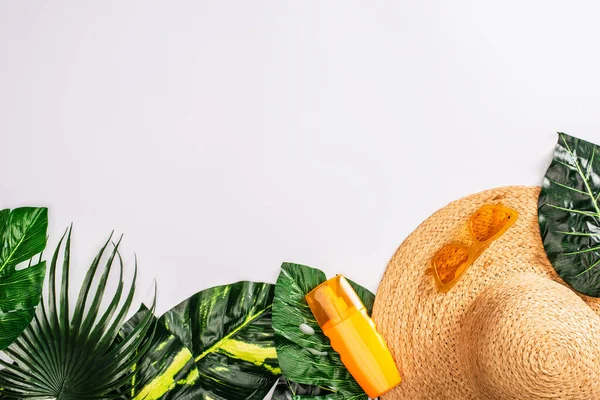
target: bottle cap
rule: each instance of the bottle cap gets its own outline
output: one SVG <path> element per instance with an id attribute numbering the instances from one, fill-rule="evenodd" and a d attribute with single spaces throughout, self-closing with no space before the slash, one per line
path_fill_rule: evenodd
<path id="1" fill-rule="evenodd" d="M 321 284 L 306 295 L 306 299 L 309 306 L 317 321 L 321 328 L 334 326 L 343 321 L 354 313 L 364 308 L 364 306 L 356 293 L 347 280 L 341 274 Z"/>

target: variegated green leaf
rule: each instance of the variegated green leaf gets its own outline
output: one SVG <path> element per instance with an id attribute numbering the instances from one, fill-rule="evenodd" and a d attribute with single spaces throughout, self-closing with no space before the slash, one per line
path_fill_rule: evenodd
<path id="1" fill-rule="evenodd" d="M 152 316 L 153 325 L 148 335 L 154 332 L 151 344 L 146 354 L 133 368 L 135 374 L 131 378 L 128 390 L 130 398 L 134 400 L 182 399 L 193 395 L 193 387 L 199 376 L 197 368 L 192 355 L 188 348 L 162 325 L 156 317 Z M 140 310 L 129 320 L 123 326 L 120 333 L 120 337 L 126 337 L 143 321 L 150 311 L 143 305 Z"/>
<path id="2" fill-rule="evenodd" d="M 320 386 L 334 393 L 317 395 L 309 398 L 333 400 L 344 400 L 355 399 L 365 400 L 369 398 L 352 377 L 341 361 L 338 353 L 333 350 L 328 339 L 318 325 L 305 299 L 305 295 L 321 283 L 327 280 L 325 274 L 320 270 L 297 264 L 283 263 L 276 285 L 273 307 L 273 326 L 276 333 L 276 340 L 278 357 L 283 374 L 288 380 L 304 385 Z M 370 314 L 374 300 L 374 295 L 370 292 L 349 280 Z M 306 334 L 300 328 L 300 324 L 306 324 L 314 329 L 314 334 Z"/>
<path id="3" fill-rule="evenodd" d="M 207 289 L 189 298 L 163 315 L 157 329 L 158 341 L 139 366 L 155 365 L 153 380 L 148 368 L 138 373 L 139 377 L 148 381 L 136 394 L 136 400 L 165 399 L 224 400 L 235 399 L 262 400 L 274 385 L 280 375 L 271 323 L 271 312 L 274 286 L 266 283 L 240 282 Z M 183 352 L 183 347 L 189 349 L 189 353 Z M 195 363 L 195 369 L 190 366 L 190 362 Z"/>

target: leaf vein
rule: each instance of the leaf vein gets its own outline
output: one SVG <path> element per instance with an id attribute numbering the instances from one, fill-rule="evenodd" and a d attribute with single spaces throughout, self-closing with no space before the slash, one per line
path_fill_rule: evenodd
<path id="1" fill-rule="evenodd" d="M 23 242 L 27 236 L 28 231 L 32 228 L 42 214 L 42 213 L 36 211 L 36 215 L 34 219 L 31 223 L 23 233 L 17 245 L 13 247 L 13 249 L 0 267 L 0 273 L 6 267 L 11 259 L 14 255 L 17 250 Z"/>
<path id="2" fill-rule="evenodd" d="M 240 326 L 233 330 L 228 334 L 207 349 L 194 359 L 196 363 L 203 358 L 208 354 L 213 352 L 221 347 L 223 343 L 232 338 L 236 334 L 254 321 L 260 317 L 272 307 L 270 303 L 267 307 L 261 310 L 257 313 L 248 317 Z"/>
<path id="3" fill-rule="evenodd" d="M 567 150 L 571 157 L 579 174 L 583 180 L 590 198 L 592 201 L 593 205 L 596 210 L 596 215 L 600 218 L 600 209 L 596 200 L 592 192 L 588 181 L 583 173 L 578 161 L 567 142 L 563 134 L 559 135 L 563 141 L 565 145 Z"/>

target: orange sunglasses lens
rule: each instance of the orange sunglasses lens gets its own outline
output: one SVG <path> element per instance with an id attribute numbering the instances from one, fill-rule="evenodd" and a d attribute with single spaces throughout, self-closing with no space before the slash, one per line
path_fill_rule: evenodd
<path id="1" fill-rule="evenodd" d="M 460 278 L 470 265 L 489 245 L 494 240 L 504 233 L 515 221 L 518 215 L 517 211 L 499 205 L 485 205 L 476 211 L 472 216 L 469 223 L 469 229 L 472 236 L 475 241 L 470 247 L 457 243 L 447 244 L 438 251 L 432 261 L 435 275 L 440 291 L 447 292 Z"/>
<path id="2" fill-rule="evenodd" d="M 477 211 L 471 218 L 471 231 L 475 239 L 480 242 L 486 242 L 496 237 L 511 221 L 512 215 L 506 208 L 499 206 L 484 206 Z"/>
<path id="3" fill-rule="evenodd" d="M 435 271 L 435 273 L 441 284 L 446 285 L 450 284 L 457 277 L 456 274 L 459 268 L 467 262 L 469 258 L 468 249 L 463 246 L 449 244 L 438 251 L 433 260 L 433 264 Z"/>

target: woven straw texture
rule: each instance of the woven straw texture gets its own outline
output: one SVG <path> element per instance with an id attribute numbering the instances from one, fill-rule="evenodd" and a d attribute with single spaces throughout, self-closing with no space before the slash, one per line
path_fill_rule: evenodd
<path id="1" fill-rule="evenodd" d="M 537 215 L 538 187 L 507 187 L 482 192 L 454 202 L 437 212 L 417 228 L 399 248 L 389 263 L 376 296 L 373 317 L 389 346 L 402 374 L 403 382 L 396 388 L 383 396 L 384 400 L 413 400 L 462 399 L 491 400 L 566 399 L 589 400 L 600 399 L 600 300 L 578 295 L 563 283 L 547 260 L 540 237 Z M 430 269 L 430 260 L 437 250 L 446 243 L 454 241 L 470 244 L 467 228 L 467 220 L 481 205 L 499 203 L 519 211 L 519 217 L 514 225 L 485 251 L 446 295 L 437 291 Z"/>

